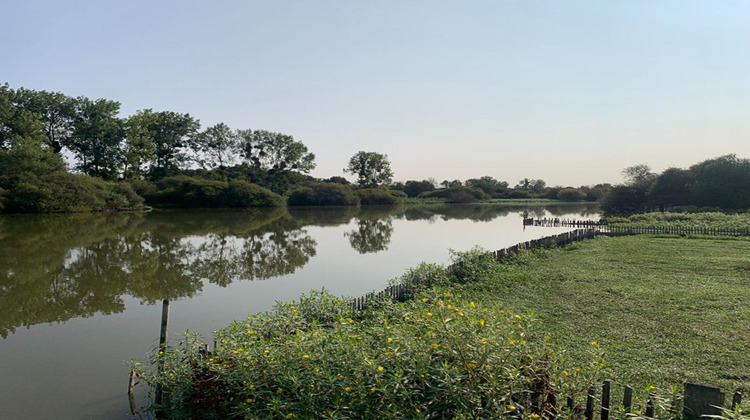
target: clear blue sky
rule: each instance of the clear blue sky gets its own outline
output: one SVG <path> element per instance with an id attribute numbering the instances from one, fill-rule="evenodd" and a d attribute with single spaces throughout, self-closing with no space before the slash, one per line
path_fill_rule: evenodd
<path id="1" fill-rule="evenodd" d="M 462 179 L 489 175 L 513 184 L 523 177 L 544 179 L 550 185 L 579 185 L 621 181 L 621 168 L 645 162 L 658 172 L 672 166 L 685 167 L 705 159 L 731 153 L 750 158 L 750 1 L 699 1 L 545 1 L 523 0 L 462 1 L 185 1 L 69 1 L 5 0 L 1 9 L 0 84 L 120 101 L 123 117 L 143 108 L 191 113 L 206 127 L 222 121 L 234 128 L 266 129 L 293 135 L 316 154 L 318 167 L 312 174 L 321 177 L 340 175 L 350 156 L 361 149 L 388 154 L 397 179 Z"/>

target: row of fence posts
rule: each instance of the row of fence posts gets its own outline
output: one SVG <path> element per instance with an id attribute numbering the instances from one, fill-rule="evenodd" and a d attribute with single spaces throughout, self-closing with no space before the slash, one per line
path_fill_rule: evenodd
<path id="1" fill-rule="evenodd" d="M 593 229 L 602 234 L 615 235 L 656 234 L 666 234 L 689 235 L 693 234 L 723 236 L 750 236 L 750 229 L 728 228 L 693 227 L 673 226 L 646 226 L 612 225 L 608 224 L 606 220 L 602 219 L 598 221 L 590 220 L 554 219 L 543 218 L 545 219 L 526 218 L 522 220 L 524 226 L 546 227 L 577 227 Z"/>
<path id="2" fill-rule="evenodd" d="M 594 238 L 597 234 L 596 230 L 589 228 L 587 229 L 577 229 L 572 231 L 519 243 L 513 246 L 491 252 L 492 256 L 497 260 L 501 260 L 508 256 L 517 254 L 522 250 L 541 248 L 548 248 L 567 245 L 574 242 Z M 410 290 L 410 286 L 402 283 L 398 283 L 388 287 L 384 290 L 378 293 L 372 292 L 360 297 L 355 298 L 351 300 L 350 305 L 352 309 L 359 310 L 363 309 L 368 301 L 378 298 L 389 297 L 394 300 L 399 301 L 409 294 Z M 445 269 L 451 273 L 455 272 L 456 267 L 452 265 Z"/>
<path id="3" fill-rule="evenodd" d="M 696 420 L 710 416 L 720 416 L 725 403 L 725 394 L 718 388 L 699 384 L 685 383 L 682 392 L 683 401 L 682 420 Z M 602 387 L 600 402 L 600 420 L 609 420 L 614 407 L 611 395 L 612 380 L 604 380 Z M 594 420 L 596 401 L 596 387 L 592 386 L 588 390 L 583 413 L 586 420 Z M 625 386 L 620 407 L 626 415 L 632 416 L 638 413 L 633 413 L 633 388 Z M 650 394 L 645 404 L 645 411 L 641 413 L 644 417 L 651 418 L 655 417 L 655 408 L 654 395 Z M 581 407 L 576 402 L 573 397 L 567 397 L 566 408 L 571 411 L 580 411 Z M 741 392 L 736 392 L 733 396 L 730 409 L 733 411 L 741 404 L 742 396 Z M 676 402 L 672 401 L 671 416 L 678 417 L 674 407 Z"/>

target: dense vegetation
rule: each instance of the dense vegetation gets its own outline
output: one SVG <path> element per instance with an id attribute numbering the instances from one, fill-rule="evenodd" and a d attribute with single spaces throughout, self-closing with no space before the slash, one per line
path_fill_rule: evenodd
<path id="1" fill-rule="evenodd" d="M 151 383 L 161 383 L 167 389 L 172 416 L 240 418 L 536 418 L 549 394 L 560 400 L 568 393 L 581 396 L 589 383 L 608 377 L 620 388 L 627 383 L 640 393 L 634 401 L 644 401 L 647 392 L 669 392 L 670 387 L 688 381 L 720 386 L 727 391 L 750 389 L 745 372 L 750 368 L 745 353 L 750 313 L 743 304 L 750 296 L 745 284 L 750 241 L 640 236 L 596 239 L 553 250 L 527 252 L 502 264 L 475 251 L 456 256 L 461 269 L 449 276 L 440 266 L 422 265 L 399 280 L 425 286 L 405 303 L 383 302 L 361 312 L 354 312 L 340 299 L 312 294 L 295 303 L 280 304 L 274 312 L 255 315 L 215 333 L 220 345 L 215 354 L 199 354 L 200 342 L 189 336 L 185 347 L 170 348 L 153 359 L 165 362 L 163 373 L 141 373 Z M 536 390 L 543 395 L 535 405 L 528 397 Z M 660 416 L 674 416 L 665 409 Z"/>
<path id="2" fill-rule="evenodd" d="M 670 168 L 659 174 L 652 173 L 647 165 L 640 164 L 623 170 L 627 180 L 625 184 L 615 186 L 602 203 L 602 209 L 606 212 L 612 214 L 622 213 L 627 214 L 638 213 L 651 210 L 666 210 L 673 209 L 693 211 L 700 209 L 718 209 L 729 210 L 750 209 L 750 165 L 750 160 L 738 158 L 734 153 L 698 163 L 686 169 Z"/>
<path id="3" fill-rule="evenodd" d="M 488 198 L 540 198 L 596 201 L 607 191 L 608 185 L 575 189 L 558 187 L 548 188 L 543 180 L 523 179 L 514 188 L 489 176 L 461 181 L 410 180 L 392 183 L 393 172 L 386 154 L 361 151 L 353 155 L 343 171 L 358 178 L 354 187 L 340 175 L 319 181 L 306 174 L 315 168 L 315 155 L 301 142 L 288 135 L 265 130 L 233 129 L 222 122 L 202 129 L 199 120 L 186 113 L 143 109 L 130 116 L 120 117 L 120 102 L 104 99 L 74 98 L 61 93 L 12 88 L 0 84 L 0 212 L 63 212 L 137 208 L 145 205 L 166 207 L 219 207 L 279 205 L 279 201 L 287 200 L 295 205 L 321 203 L 341 205 L 364 204 L 393 204 L 403 197 L 414 197 L 431 192 L 442 201 L 463 203 Z M 302 197 L 300 191 L 317 191 L 320 183 L 341 184 L 339 199 L 332 201 L 324 197 Z M 390 195 L 376 188 L 390 188 Z M 266 190 L 286 198 L 280 199 Z"/>

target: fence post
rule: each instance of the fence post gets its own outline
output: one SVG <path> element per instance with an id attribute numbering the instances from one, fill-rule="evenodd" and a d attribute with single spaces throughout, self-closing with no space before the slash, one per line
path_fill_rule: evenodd
<path id="1" fill-rule="evenodd" d="M 594 398 L 596 390 L 594 386 L 591 386 L 588 390 L 586 403 L 585 414 L 585 420 L 593 420 L 594 402 Z"/>
<path id="2" fill-rule="evenodd" d="M 742 394 L 739 391 L 735 393 L 733 397 L 732 408 L 733 411 L 740 405 L 741 401 Z"/>
<path id="3" fill-rule="evenodd" d="M 717 407 L 722 407 L 724 403 L 724 395 L 719 388 L 689 383 L 685 383 L 684 388 L 684 397 L 683 420 L 697 420 L 706 415 L 721 415 L 721 409 Z"/>
<path id="4" fill-rule="evenodd" d="M 610 412 L 610 396 L 611 386 L 612 380 L 605 380 L 602 387 L 601 407 L 600 416 L 601 420 L 608 420 Z"/>
<path id="5" fill-rule="evenodd" d="M 631 412 L 632 402 L 633 393 L 633 389 L 629 386 L 625 386 L 624 390 L 623 403 L 624 410 L 626 414 Z"/>

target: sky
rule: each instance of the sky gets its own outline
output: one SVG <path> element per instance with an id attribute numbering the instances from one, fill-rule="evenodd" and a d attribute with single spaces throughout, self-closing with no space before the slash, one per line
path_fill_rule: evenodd
<path id="1" fill-rule="evenodd" d="M 292 135 L 316 155 L 317 168 L 310 175 L 323 178 L 340 176 L 350 157 L 360 150 L 387 154 L 397 181 L 432 178 L 438 181 L 490 176 L 514 185 L 522 178 L 543 179 L 550 185 L 573 186 L 623 182 L 622 169 L 642 162 L 658 173 L 670 167 L 684 168 L 707 159 L 731 153 L 750 159 L 750 2 L 723 0 L 534 1 L 528 0 L 456 1 L 335 0 L 96 1 L 4 0 L 0 14 L 0 84 L 119 101 L 123 118 L 141 109 L 188 113 L 200 120 L 203 128 L 222 122 L 235 129 L 263 129 Z"/>

